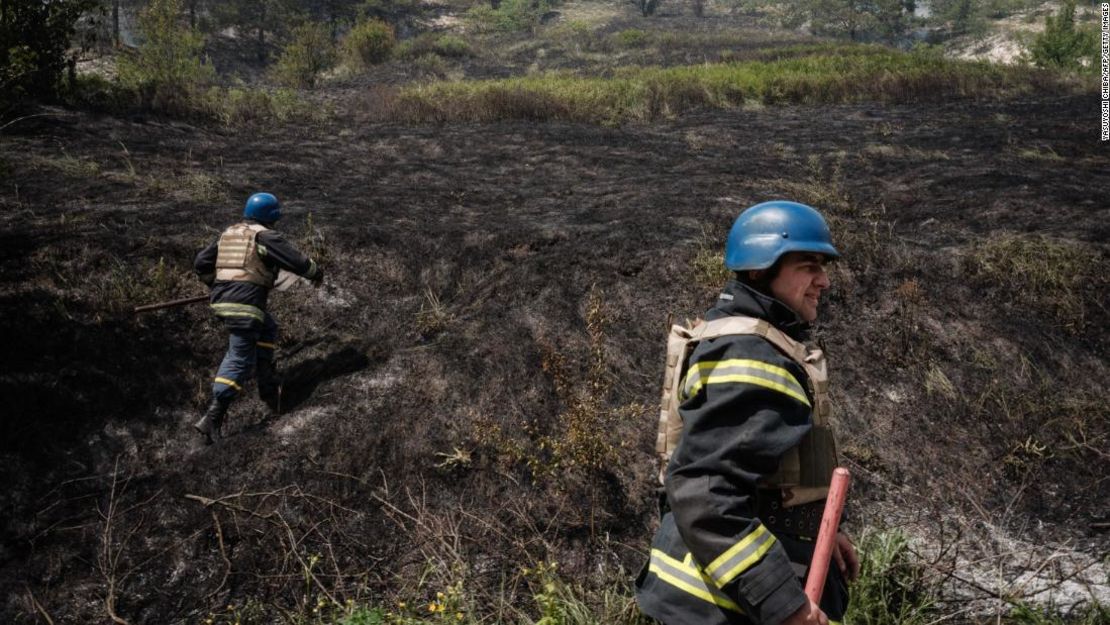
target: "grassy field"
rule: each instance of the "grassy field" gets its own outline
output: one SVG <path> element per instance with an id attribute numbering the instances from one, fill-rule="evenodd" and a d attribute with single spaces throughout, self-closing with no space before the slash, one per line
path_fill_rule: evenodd
<path id="1" fill-rule="evenodd" d="M 609 77 L 581 76 L 566 72 L 496 80 L 438 82 L 403 88 L 398 99 L 398 114 L 412 121 L 487 121 L 503 119 L 562 120 L 615 123 L 669 118 L 696 108 L 734 109 L 748 104 L 767 105 L 790 103 L 825 104 L 871 101 L 894 103 L 933 101 L 949 98 L 1008 98 L 1052 86 L 1069 92 L 1087 87 L 1052 74 L 980 62 L 955 61 L 932 53 L 903 53 L 876 46 L 828 44 L 796 47 L 775 52 L 787 58 L 771 61 L 755 61 L 660 68 L 626 68 Z"/>

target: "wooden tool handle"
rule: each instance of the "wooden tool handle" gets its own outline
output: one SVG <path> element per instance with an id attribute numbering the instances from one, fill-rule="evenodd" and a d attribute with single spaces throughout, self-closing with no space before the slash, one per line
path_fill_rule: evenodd
<path id="1" fill-rule="evenodd" d="M 209 295 L 198 296 L 170 301 L 141 306 L 134 308 L 132 313 L 139 313 L 186 305 L 205 301 L 209 299 Z"/>

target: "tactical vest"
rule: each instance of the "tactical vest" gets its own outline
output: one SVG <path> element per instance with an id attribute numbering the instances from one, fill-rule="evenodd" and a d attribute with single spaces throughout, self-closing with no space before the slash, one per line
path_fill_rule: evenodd
<path id="1" fill-rule="evenodd" d="M 822 350 L 810 350 L 764 320 L 741 316 L 732 316 L 710 321 L 698 320 L 689 328 L 674 324 L 669 333 L 656 449 L 662 463 L 659 478 L 663 482 L 667 465 L 681 437 L 683 422 L 679 407 L 681 400 L 680 395 L 689 357 L 698 342 L 726 335 L 757 335 L 767 340 L 786 356 L 804 368 L 808 379 L 807 386 L 813 401 L 811 416 L 813 427 L 796 446 L 782 456 L 778 472 L 758 485 L 762 488 L 775 488 L 783 490 L 783 503 L 789 507 L 826 498 L 833 471 L 837 465 L 836 445 L 830 422 L 831 406 L 828 395 L 828 384 L 825 359 Z"/>
<path id="2" fill-rule="evenodd" d="M 272 289 L 277 274 L 267 267 L 258 253 L 257 234 L 268 229 L 258 224 L 239 223 L 231 226 L 222 234 L 218 243 L 218 253 L 216 263 L 216 279 L 222 281 L 239 281 L 248 282 Z"/>

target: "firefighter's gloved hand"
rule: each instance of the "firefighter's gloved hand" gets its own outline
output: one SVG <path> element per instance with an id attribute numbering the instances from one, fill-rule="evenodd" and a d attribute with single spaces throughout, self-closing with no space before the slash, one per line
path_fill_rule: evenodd
<path id="1" fill-rule="evenodd" d="M 311 283 L 313 286 L 318 288 L 322 286 L 324 277 L 322 269 L 317 268 L 316 274 L 311 279 Z"/>

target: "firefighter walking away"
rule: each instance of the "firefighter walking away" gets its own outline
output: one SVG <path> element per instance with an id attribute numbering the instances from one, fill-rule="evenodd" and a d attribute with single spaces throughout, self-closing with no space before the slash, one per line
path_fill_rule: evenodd
<path id="1" fill-rule="evenodd" d="M 217 441 L 230 405 L 242 393 L 247 382 L 256 375 L 259 398 L 276 412 L 280 406 L 281 380 L 273 365 L 279 325 L 267 311 L 267 299 L 282 270 L 307 279 L 315 286 L 322 285 L 323 271 L 317 264 L 285 240 L 273 227 L 282 215 L 279 200 L 271 193 L 254 193 L 246 202 L 241 221 L 230 226 L 214 241 L 196 255 L 194 267 L 199 278 L 211 287 L 210 306 L 215 316 L 221 320 L 229 335 L 228 349 L 214 377 L 210 402 L 204 414 L 193 426 L 211 443 Z"/>

